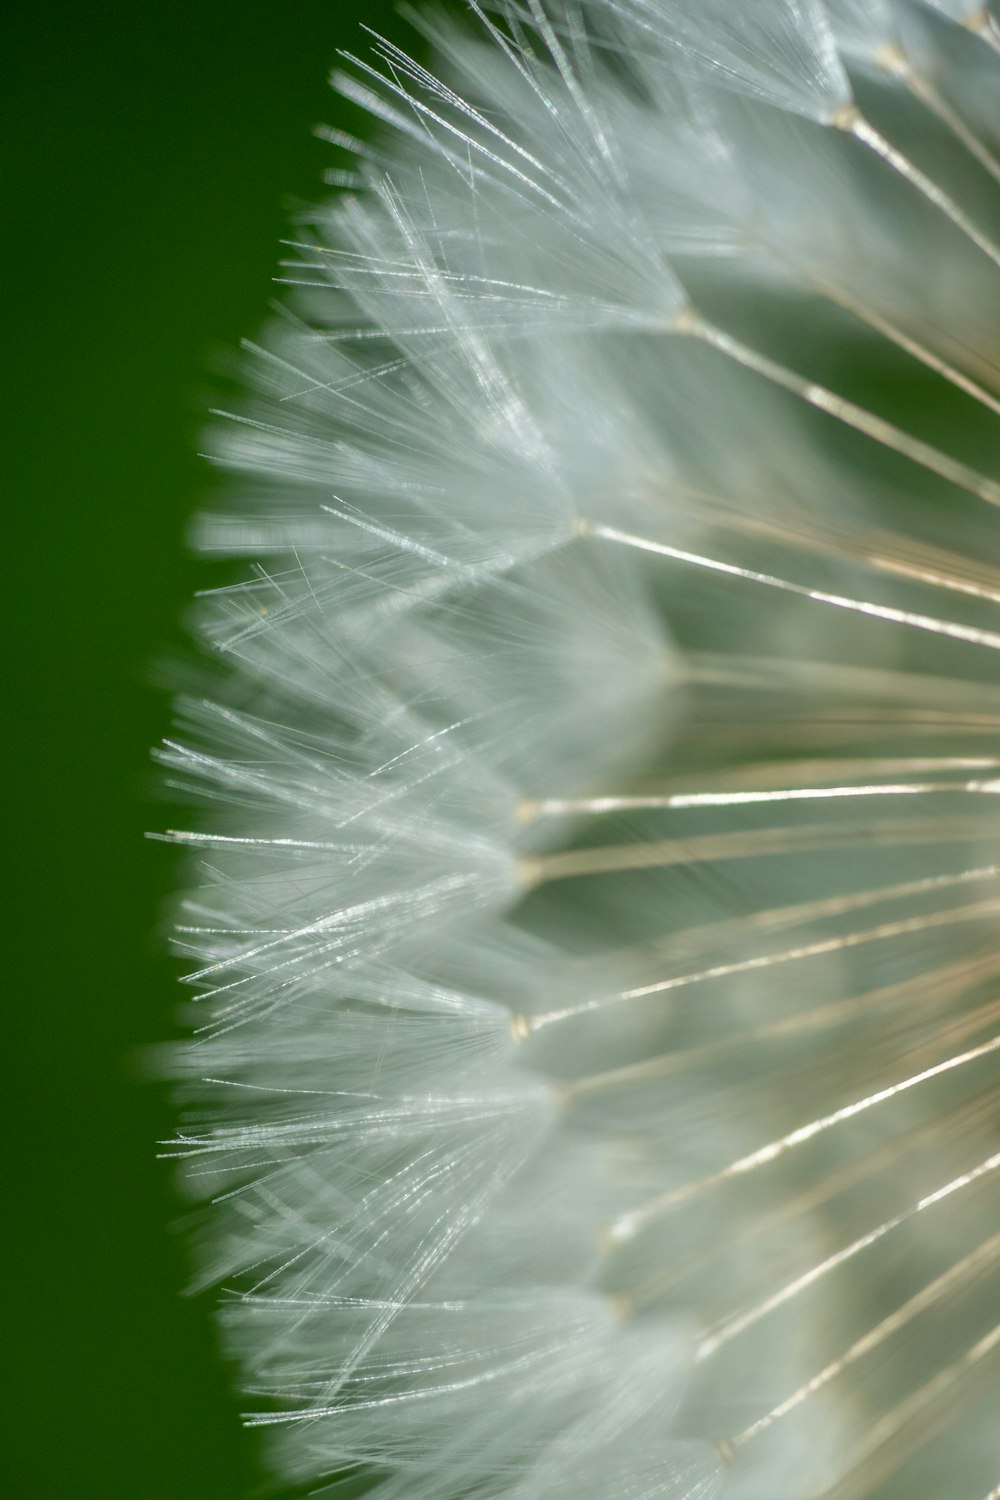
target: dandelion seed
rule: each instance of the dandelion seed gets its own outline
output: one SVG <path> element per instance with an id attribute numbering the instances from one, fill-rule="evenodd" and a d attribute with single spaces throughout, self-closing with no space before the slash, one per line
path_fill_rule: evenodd
<path id="1" fill-rule="evenodd" d="M 186 1117 L 172 1150 L 206 1209 L 199 1239 L 203 1279 L 227 1287 L 222 1324 L 279 1479 L 334 1487 L 349 1470 L 383 1500 L 982 1500 L 998 1496 L 1000 1055 L 998 418 L 1000 414 L 1000 29 L 991 10 L 957 0 L 504 0 L 461 25 L 428 16 L 436 73 L 377 37 L 371 57 L 347 58 L 337 86 L 384 123 L 382 143 L 355 151 L 348 193 L 320 206 L 289 247 L 287 308 L 247 353 L 247 402 L 216 429 L 214 454 L 236 493 L 200 528 L 206 549 L 257 558 L 255 574 L 200 601 L 200 624 L 218 663 L 215 697 L 181 704 L 181 729 L 161 755 L 175 786 L 206 803 L 199 827 L 164 835 L 190 848 L 193 874 L 177 938 L 192 964 L 195 1034 L 174 1060 Z"/>

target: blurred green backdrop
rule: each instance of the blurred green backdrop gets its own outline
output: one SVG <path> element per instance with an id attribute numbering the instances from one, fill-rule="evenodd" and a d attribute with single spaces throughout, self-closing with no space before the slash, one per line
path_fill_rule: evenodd
<path id="1" fill-rule="evenodd" d="M 7 629 L 4 741 L 12 759 L 4 852 L 14 898 L 5 935 L 4 1027 L 10 1032 L 4 1242 L 13 1259 L 5 1281 L 14 1334 L 2 1346 L 13 1441 L 1 1471 L 11 1499 L 238 1500 L 263 1482 L 215 1346 L 208 1298 L 182 1298 L 187 1272 L 169 1166 L 154 1158 L 174 1123 L 161 1089 L 142 1081 L 142 1048 L 171 1032 L 177 966 L 164 956 L 160 911 L 177 869 L 169 850 L 142 837 L 171 818 L 158 799 L 148 750 L 170 726 L 167 696 L 155 683 L 156 664 L 185 648 L 175 620 L 203 573 L 184 551 L 184 526 L 210 484 L 194 452 L 218 357 L 261 322 L 290 202 L 313 197 L 333 153 L 309 132 L 341 111 L 325 80 L 338 46 L 364 47 L 359 21 L 407 42 L 412 36 L 385 0 L 186 0 L 168 5 L 113 1 L 20 8 L 14 36 L 7 22 L 2 109 L 4 360 L 4 521 Z"/>

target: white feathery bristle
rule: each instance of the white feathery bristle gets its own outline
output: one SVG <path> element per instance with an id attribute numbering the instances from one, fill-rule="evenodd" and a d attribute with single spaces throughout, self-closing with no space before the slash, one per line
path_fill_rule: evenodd
<path id="1" fill-rule="evenodd" d="M 825 0 L 825 5 L 838 50 L 850 65 L 869 67 L 888 66 L 888 51 L 898 45 L 896 21 L 890 0 Z"/>
<path id="2" fill-rule="evenodd" d="M 805 117 L 825 122 L 851 101 L 850 86 L 834 38 L 823 0 L 757 0 L 751 5 L 733 5 L 724 0 L 700 0 L 694 7 L 681 0 L 596 0 L 668 46 L 680 50 L 712 82 Z"/>
<path id="3" fill-rule="evenodd" d="M 251 576 L 201 598 L 194 619 L 218 665 L 162 753 L 172 787 L 205 809 L 194 829 L 165 833 L 193 855 L 176 941 L 190 960 L 192 1038 L 172 1060 L 184 1121 L 173 1147 L 194 1198 L 200 1279 L 225 1285 L 222 1325 L 278 1481 L 422 1500 L 997 1500 L 1000 1276 L 1000 726 L 997 424 L 1000 417 L 1000 34 L 992 11 L 946 0 L 504 0 L 459 22 L 428 16 L 436 72 L 384 39 L 342 68 L 336 86 L 383 124 L 341 193 L 296 226 L 283 273 L 288 302 L 246 354 L 246 402 L 213 430 L 212 452 L 228 492 L 197 530 L 206 551 L 255 558 Z"/>

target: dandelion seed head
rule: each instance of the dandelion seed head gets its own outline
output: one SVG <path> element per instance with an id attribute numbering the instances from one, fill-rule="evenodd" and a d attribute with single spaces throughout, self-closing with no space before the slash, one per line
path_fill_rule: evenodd
<path id="1" fill-rule="evenodd" d="M 298 224 L 285 252 L 285 306 L 245 354 L 246 400 L 211 428 L 221 499 L 196 532 L 205 551 L 255 560 L 247 578 L 201 597 L 193 616 L 214 664 L 161 755 L 170 783 L 201 815 L 166 836 L 191 850 L 176 943 L 188 959 L 193 1035 L 173 1059 L 183 1121 L 171 1148 L 196 1199 L 200 1278 L 225 1286 L 221 1323 L 278 1479 L 334 1486 L 348 1471 L 383 1500 L 896 1500 L 916 1494 L 990 1500 L 997 1484 L 1000 1060 L 1000 731 L 997 423 L 1000 416 L 998 41 L 992 11 L 936 1 L 507 0 L 458 22 L 427 16 L 433 70 L 381 37 L 337 70 L 336 88 L 382 123 L 342 191 Z"/>

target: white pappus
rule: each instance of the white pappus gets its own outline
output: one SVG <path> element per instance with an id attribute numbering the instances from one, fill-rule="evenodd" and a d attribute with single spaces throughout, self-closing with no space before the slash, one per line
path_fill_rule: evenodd
<path id="1" fill-rule="evenodd" d="M 203 1278 L 224 1285 L 223 1327 L 280 1480 L 396 1500 L 997 1500 L 1000 1396 L 1000 548 L 1000 25 L 972 0 L 505 0 L 461 18 L 421 17 L 438 59 L 433 74 L 386 40 L 345 63 L 338 88 L 382 122 L 375 148 L 331 136 L 356 162 L 295 236 L 286 308 L 246 356 L 247 401 L 213 433 L 228 492 L 198 534 L 208 552 L 257 559 L 252 576 L 201 601 L 198 624 L 219 665 L 163 754 L 175 784 L 204 805 L 194 831 L 167 834 L 193 848 L 178 942 L 193 959 L 194 1035 L 173 1059 L 185 1116 L 175 1149 L 194 1195 Z"/>

